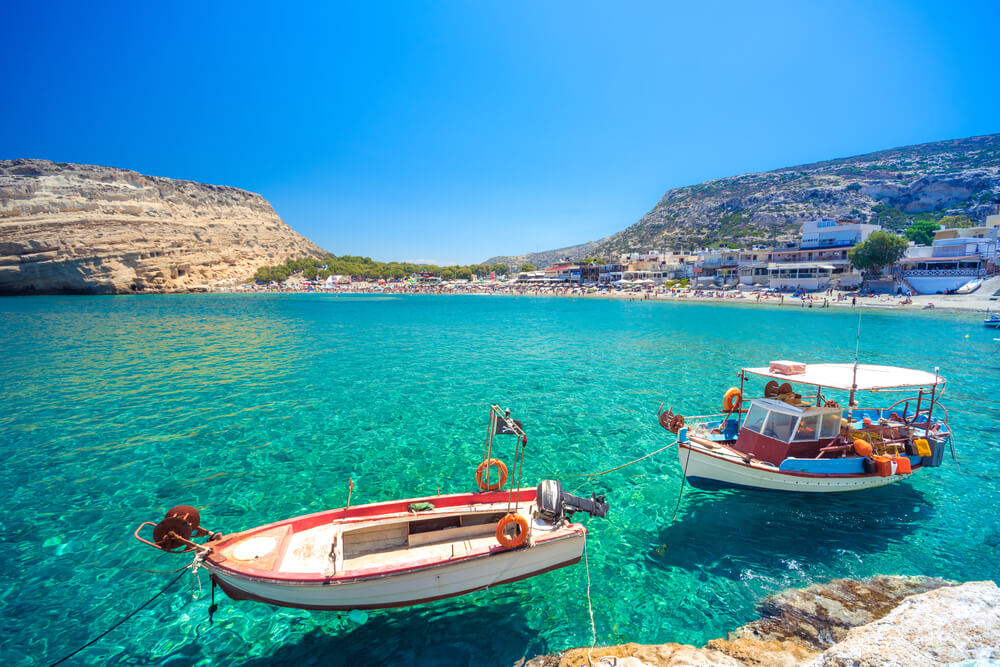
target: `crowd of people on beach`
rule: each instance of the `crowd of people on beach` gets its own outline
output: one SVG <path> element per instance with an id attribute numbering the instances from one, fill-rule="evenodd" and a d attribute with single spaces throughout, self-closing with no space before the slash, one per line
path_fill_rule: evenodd
<path id="1" fill-rule="evenodd" d="M 715 301 L 790 306 L 805 308 L 828 308 L 832 306 L 872 306 L 891 307 L 912 305 L 912 295 L 881 295 L 828 288 L 821 292 L 808 292 L 802 289 L 784 292 L 769 288 L 747 290 L 670 285 L 621 287 L 608 285 L 582 286 L 568 283 L 558 284 L 537 284 L 509 281 L 497 281 L 465 283 L 389 281 L 344 283 L 327 287 L 321 284 L 289 281 L 282 284 L 250 284 L 230 291 L 253 292 L 361 294 L 435 294 L 439 295 L 458 294 L 577 297 L 584 298 L 609 298 L 633 301 L 669 300 L 686 301 Z"/>

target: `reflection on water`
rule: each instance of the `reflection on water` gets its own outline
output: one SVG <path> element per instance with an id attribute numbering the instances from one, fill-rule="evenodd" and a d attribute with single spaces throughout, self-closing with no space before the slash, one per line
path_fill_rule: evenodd
<path id="1" fill-rule="evenodd" d="M 889 487 L 880 487 L 864 493 L 816 494 L 787 494 L 751 490 L 708 492 L 700 491 L 688 492 L 685 509 L 673 524 L 665 526 L 659 533 L 661 545 L 647 553 L 648 562 L 738 580 L 752 572 L 773 577 L 793 565 L 806 571 L 816 566 L 829 567 L 831 563 L 846 558 L 853 560 L 901 546 L 909 536 L 935 517 L 936 509 L 926 502 L 920 492 L 905 483 Z M 712 535 L 726 544 L 723 550 L 717 541 L 704 540 L 704 535 Z"/>
<path id="2" fill-rule="evenodd" d="M 48 662 L 75 648 L 140 604 L 169 577 L 134 570 L 172 570 L 182 563 L 132 541 L 133 527 L 182 501 L 200 506 L 206 526 L 228 532 L 345 503 L 348 478 L 355 481 L 353 504 L 472 488 L 489 402 L 509 406 L 529 431 L 525 481 L 598 471 L 635 459 L 670 441 L 655 419 L 660 401 L 687 415 L 714 412 L 741 365 L 761 365 L 774 358 L 837 362 L 853 358 L 857 318 L 852 312 L 512 297 L 364 297 L 270 295 L 266 294 L 0 299 L 0 384 L 5 390 L 0 414 L 0 484 L 7 495 L 0 544 L 0 658 L 9 663 Z M 890 487 L 832 498 L 686 489 L 676 522 L 671 522 L 681 477 L 674 450 L 595 479 L 567 479 L 567 489 L 608 494 L 610 517 L 590 520 L 589 561 L 598 642 L 704 642 L 753 618 L 755 601 L 778 590 L 841 576 L 908 573 L 969 580 L 1000 577 L 1000 525 L 991 507 L 1000 486 L 999 440 L 989 410 L 1000 390 L 1000 375 L 982 366 L 995 352 L 992 336 L 973 315 L 865 313 L 861 347 L 865 361 L 941 369 L 963 472 L 951 462 Z M 206 626 L 208 597 L 192 600 L 189 580 L 83 654 L 85 663 L 300 662 L 318 654 L 329 662 L 401 661 L 508 665 L 519 657 L 591 642 L 583 563 L 513 585 L 416 608 L 374 612 L 362 628 L 330 613 L 289 610 L 223 599 L 213 627 Z M 510 457 L 512 442 L 501 444 L 501 456 Z"/>

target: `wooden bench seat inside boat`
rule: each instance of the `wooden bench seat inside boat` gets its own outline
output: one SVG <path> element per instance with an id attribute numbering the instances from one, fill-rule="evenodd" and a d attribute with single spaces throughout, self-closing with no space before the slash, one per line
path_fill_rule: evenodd
<path id="1" fill-rule="evenodd" d="M 496 523 L 507 513 L 490 506 L 489 510 L 430 516 L 395 518 L 367 523 L 354 524 L 328 523 L 292 533 L 290 526 L 286 525 L 237 543 L 227 550 L 226 557 L 256 569 L 277 571 L 290 574 L 323 573 L 328 576 L 345 572 L 412 562 L 460 557 L 474 550 L 484 550 L 494 543 Z M 256 550 L 243 546 L 241 554 L 249 559 L 236 559 L 232 554 L 240 551 L 241 545 L 253 545 Z M 530 517 L 533 507 L 520 510 L 526 517 Z M 269 538 L 266 545 L 262 539 Z"/>

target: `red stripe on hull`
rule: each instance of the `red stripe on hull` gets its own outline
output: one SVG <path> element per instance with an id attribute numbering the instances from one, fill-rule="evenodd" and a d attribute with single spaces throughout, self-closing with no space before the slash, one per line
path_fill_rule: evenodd
<path id="1" fill-rule="evenodd" d="M 679 443 L 679 448 L 691 451 L 696 454 L 713 458 L 735 466 L 748 467 L 760 472 L 796 477 L 815 478 L 865 478 L 878 477 L 878 473 L 848 473 L 844 474 L 828 473 L 812 473 L 797 471 L 789 471 L 774 469 L 746 464 L 741 460 L 735 461 L 728 457 L 721 456 L 701 449 L 696 449 L 685 443 Z M 922 464 L 913 464 L 910 469 L 914 471 L 922 467 Z M 719 445 L 735 452 L 739 452 L 724 445 Z"/>

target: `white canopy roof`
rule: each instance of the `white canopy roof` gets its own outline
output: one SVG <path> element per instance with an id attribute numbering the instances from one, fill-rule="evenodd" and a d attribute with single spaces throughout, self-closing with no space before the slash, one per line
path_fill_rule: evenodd
<path id="1" fill-rule="evenodd" d="M 930 372 L 899 367 L 864 364 L 859 364 L 857 368 L 857 391 L 873 391 L 884 389 L 915 387 L 925 387 L 945 383 L 945 378 Z M 770 371 L 768 367 L 756 368 L 744 368 L 744 372 L 788 382 L 808 384 L 828 388 L 850 391 L 854 382 L 854 363 L 839 363 L 837 364 L 807 364 L 804 373 L 788 375 Z"/>

